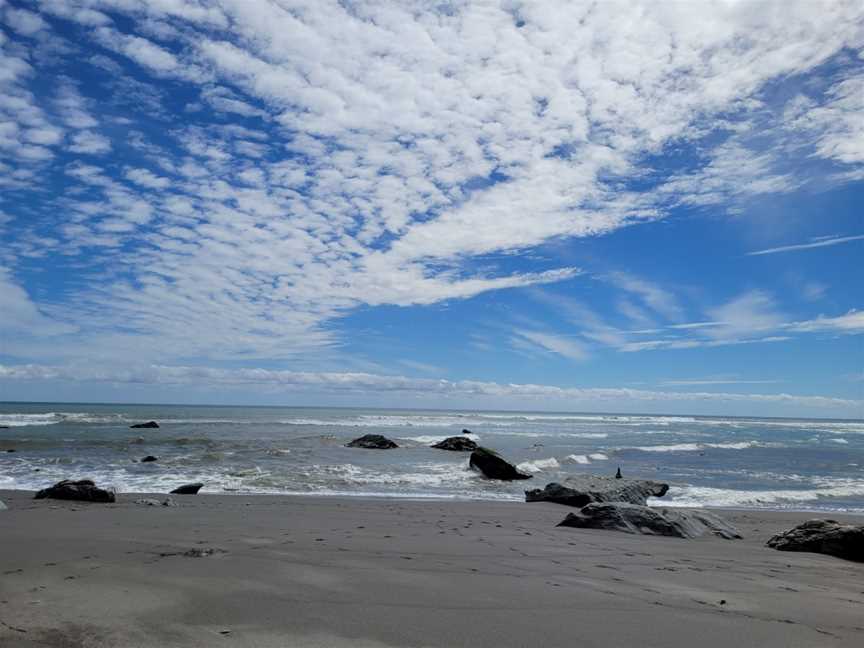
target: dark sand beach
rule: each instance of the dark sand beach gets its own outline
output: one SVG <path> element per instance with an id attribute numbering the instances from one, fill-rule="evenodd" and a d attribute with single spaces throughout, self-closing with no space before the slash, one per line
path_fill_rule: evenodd
<path id="1" fill-rule="evenodd" d="M 569 509 L 556 504 L 278 496 L 175 496 L 176 508 L 135 504 L 140 495 L 123 495 L 115 505 L 32 499 L 31 492 L 2 491 L 0 497 L 10 509 L 0 512 L 0 645 L 4 647 L 231 646 L 352 646 L 366 648 L 393 646 L 576 646 L 609 648 L 619 646 L 761 646 L 864 646 L 864 565 L 817 554 L 781 552 L 763 547 L 766 538 L 814 516 L 803 512 L 722 511 L 746 537 L 736 542 L 712 538 L 685 540 L 556 527 Z"/>

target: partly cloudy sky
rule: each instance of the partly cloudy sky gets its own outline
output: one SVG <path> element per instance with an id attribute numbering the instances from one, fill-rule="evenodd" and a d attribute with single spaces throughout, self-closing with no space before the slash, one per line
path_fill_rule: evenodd
<path id="1" fill-rule="evenodd" d="M 864 417 L 864 6 L 857 0 L 660 2 L 221 0 L 0 0 L 0 399 L 402 406 Z"/>

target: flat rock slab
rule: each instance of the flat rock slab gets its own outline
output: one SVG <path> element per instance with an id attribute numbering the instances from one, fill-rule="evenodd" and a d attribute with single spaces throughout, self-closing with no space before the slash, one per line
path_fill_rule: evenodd
<path id="1" fill-rule="evenodd" d="M 88 501 L 93 502 L 112 503 L 116 501 L 114 492 L 97 487 L 92 480 L 64 480 L 51 487 L 38 491 L 33 499 L 41 499 L 48 498 L 65 500 Z"/>
<path id="2" fill-rule="evenodd" d="M 483 473 L 487 478 L 507 481 L 527 479 L 533 478 L 532 476 L 519 472 L 516 467 L 505 460 L 493 451 L 483 447 L 479 447 L 471 453 L 469 461 L 469 467 Z"/>
<path id="3" fill-rule="evenodd" d="M 372 434 L 367 434 L 352 441 L 346 444 L 346 447 L 356 447 L 370 449 L 391 449 L 400 447 L 395 442 L 381 435 Z"/>
<path id="4" fill-rule="evenodd" d="M 668 484 L 649 480 L 623 479 L 592 475 L 578 475 L 566 479 L 563 484 L 555 482 L 548 484 L 545 488 L 525 491 L 526 502 L 548 501 L 578 507 L 582 507 L 593 502 L 622 502 L 646 506 L 648 497 L 662 497 L 668 490 Z"/>
<path id="5" fill-rule="evenodd" d="M 476 442 L 464 436 L 453 436 L 445 439 L 431 446 L 432 448 L 453 451 L 475 451 L 478 447 Z"/>
<path id="6" fill-rule="evenodd" d="M 570 513 L 558 526 L 619 531 L 634 534 L 665 536 L 690 539 L 710 534 L 726 539 L 735 539 L 742 538 L 738 530 L 714 514 L 699 510 L 657 509 L 639 505 L 620 503 L 592 503 L 585 506 L 577 513 Z"/>
<path id="7" fill-rule="evenodd" d="M 778 534 L 770 538 L 765 545 L 783 551 L 794 551 L 820 553 L 858 562 L 864 562 L 864 525 L 854 525 L 844 524 L 828 519 L 813 519 L 805 522 L 787 531 Z"/>

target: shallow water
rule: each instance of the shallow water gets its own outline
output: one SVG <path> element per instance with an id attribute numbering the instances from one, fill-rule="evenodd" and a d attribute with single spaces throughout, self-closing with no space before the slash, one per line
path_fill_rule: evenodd
<path id="1" fill-rule="evenodd" d="M 14 453 L 0 452 L 0 488 L 32 490 L 65 478 L 90 478 L 124 492 L 164 491 L 189 481 L 203 481 L 205 492 L 286 493 L 497 499 L 522 499 L 522 490 L 581 472 L 613 474 L 619 465 L 625 476 L 657 477 L 674 485 L 662 502 L 670 505 L 810 509 L 864 512 L 864 421 L 544 413 L 248 407 L 34 404 L 0 403 L 0 445 L 0 450 L 15 449 Z M 478 442 L 494 449 L 536 477 L 530 482 L 492 483 L 467 469 L 468 454 L 433 450 L 429 444 L 469 429 Z M 387 451 L 344 448 L 345 442 L 366 433 L 381 433 L 397 441 L 401 448 Z M 153 419 L 161 428 L 132 430 L 128 425 Z M 137 460 L 151 453 L 160 461 L 142 464 Z"/>

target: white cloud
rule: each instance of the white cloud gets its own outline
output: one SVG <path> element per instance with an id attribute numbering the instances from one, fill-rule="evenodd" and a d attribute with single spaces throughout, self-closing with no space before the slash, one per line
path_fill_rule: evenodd
<path id="1" fill-rule="evenodd" d="M 103 154 L 111 151 L 111 143 L 108 138 L 93 131 L 80 131 L 72 136 L 71 140 L 71 144 L 68 148 L 69 152 L 87 154 Z"/>
<path id="2" fill-rule="evenodd" d="M 405 5 L 308 3 L 300 12 L 278 4 L 228 0 L 210 3 L 57 0 L 43 10 L 91 27 L 80 34 L 141 66 L 135 71 L 183 85 L 181 95 L 217 108 L 187 113 L 169 129 L 148 120 L 148 106 L 123 111 L 136 133 L 155 133 L 153 142 L 128 139 L 145 161 L 132 161 L 100 131 L 99 104 L 82 97 L 88 90 L 62 81 L 56 102 L 43 108 L 27 86 L 37 64 L 15 54 L 0 62 L 0 78 L 15 101 L 8 151 L 29 164 L 50 163 L 53 147 L 70 140 L 69 152 L 103 155 L 104 170 L 70 169 L 70 185 L 45 232 L 34 222 L 31 234 L 45 240 L 27 254 L 61 253 L 70 258 L 98 244 L 105 274 L 69 296 L 68 305 L 88 337 L 80 340 L 85 355 L 95 346 L 120 354 L 143 348 L 161 357 L 291 358 L 340 343 L 333 321 L 357 306 L 430 304 L 498 289 L 559 281 L 576 275 L 576 269 L 548 267 L 513 274 L 503 265 L 474 269 L 477 255 L 517 251 L 564 237 L 591 237 L 662 217 L 669 193 L 648 194 L 622 189 L 618 182 L 640 176 L 643 158 L 706 133 L 722 135 L 736 113 L 742 122 L 762 109 L 754 97 L 769 80 L 806 73 L 857 41 L 862 9 L 855 2 L 781 2 L 770 8 L 743 3 L 617 5 L 545 2 L 521 5 L 517 21 L 513 8 L 465 2 L 443 11 Z M 773 161 L 735 141 L 708 148 L 703 167 L 670 179 L 683 203 L 729 196 L 730 178 L 749 196 L 784 191 L 796 181 L 773 169 Z M 684 321 L 684 308 L 670 291 L 628 274 L 609 279 L 628 295 L 620 307 L 632 320 Z M 627 344 L 626 334 L 600 320 L 580 334 L 603 344 Z M 545 345 L 576 359 L 583 343 L 545 332 Z M 738 304 L 737 323 L 715 327 L 725 336 L 746 328 L 746 304 Z M 117 82 L 118 67 L 102 60 L 96 71 Z M 78 134 L 49 135 L 52 118 Z M 128 248 L 136 250 L 136 264 L 124 263 Z M 129 168 L 124 183 L 111 170 Z M 722 133 L 709 130 L 716 118 Z"/>
<path id="3" fill-rule="evenodd" d="M 53 320 L 42 313 L 24 289 L 13 280 L 10 270 L 0 266 L 0 304 L 2 304 L 2 316 L 0 316 L 0 335 L 6 340 L 11 341 L 11 336 L 24 335 L 51 336 L 75 332 L 75 328 Z"/>
<path id="4" fill-rule="evenodd" d="M 749 252 L 749 256 L 773 254 L 785 252 L 802 250 L 832 246 L 848 242 L 860 240 L 864 239 L 864 235 L 854 235 L 856 236 L 836 237 L 832 237 L 805 243 L 772 248 Z"/>
<path id="5" fill-rule="evenodd" d="M 37 380 L 87 381 L 172 385 L 221 386 L 246 386 L 271 385 L 287 391 L 308 391 L 333 394 L 351 392 L 367 394 L 409 393 L 437 399 L 441 397 L 462 397 L 527 398 L 543 404 L 566 406 L 579 403 L 600 407 L 614 405 L 619 407 L 651 402 L 695 402 L 769 404 L 786 405 L 824 409 L 860 408 L 864 401 L 812 395 L 656 391 L 625 388 L 572 388 L 549 385 L 500 383 L 462 380 L 457 381 L 364 373 L 332 372 L 301 372 L 255 368 L 241 369 L 222 369 L 203 367 L 153 365 L 126 369 L 104 369 L 88 363 L 87 367 L 32 365 L 0 365 L 0 380 Z"/>
<path id="6" fill-rule="evenodd" d="M 706 327 L 701 331 L 710 338 L 721 339 L 727 339 L 753 335 L 776 329 L 788 318 L 778 311 L 773 298 L 768 294 L 762 291 L 752 290 L 741 295 L 720 306 L 707 309 L 707 313 L 718 325 L 710 327 Z"/>
<path id="7" fill-rule="evenodd" d="M 29 37 L 47 28 L 46 22 L 37 14 L 25 9 L 15 9 L 10 7 L 5 10 L 3 17 L 5 23 L 18 33 Z"/>
<path id="8" fill-rule="evenodd" d="M 519 339 L 525 340 L 545 351 L 553 353 L 574 361 L 583 361 L 587 359 L 588 355 L 584 345 L 573 339 L 559 335 L 546 332 L 525 330 L 514 330 L 513 333 Z"/>

